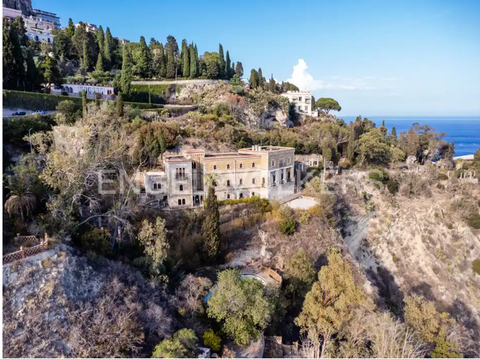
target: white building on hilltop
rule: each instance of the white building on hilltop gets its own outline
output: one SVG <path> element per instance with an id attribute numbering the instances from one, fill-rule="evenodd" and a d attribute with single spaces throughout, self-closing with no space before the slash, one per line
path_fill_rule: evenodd
<path id="1" fill-rule="evenodd" d="M 308 116 L 316 116 L 312 111 L 312 96 L 311 91 L 289 91 L 281 95 L 288 98 L 290 102 L 294 104 L 296 109 L 300 114 Z"/>

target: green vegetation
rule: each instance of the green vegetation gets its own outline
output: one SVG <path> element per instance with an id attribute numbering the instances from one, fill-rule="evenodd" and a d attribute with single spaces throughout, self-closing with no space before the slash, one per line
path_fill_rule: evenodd
<path id="1" fill-rule="evenodd" d="M 360 286 L 355 284 L 351 270 L 348 264 L 342 258 L 340 254 L 337 250 L 333 250 L 328 257 L 328 265 L 321 268 L 318 277 L 318 281 L 313 284 L 311 291 L 307 293 L 302 311 L 295 321 L 296 324 L 301 327 L 301 331 L 305 333 L 312 342 L 317 357 L 323 357 L 332 336 L 339 332 L 342 328 L 353 316 L 356 309 L 367 308 L 371 306 Z"/>
<path id="2" fill-rule="evenodd" d="M 217 287 L 208 300 L 207 316 L 222 323 L 222 329 L 224 333 L 233 339 L 236 344 L 242 345 L 246 345 L 252 340 L 258 340 L 261 336 L 262 332 L 267 326 L 273 313 L 274 305 L 272 300 L 267 295 L 266 290 L 262 283 L 257 280 L 249 278 L 242 278 L 239 272 L 235 270 L 230 269 L 219 273 Z"/>
<path id="3" fill-rule="evenodd" d="M 330 111 L 341 111 L 341 107 L 337 101 L 331 98 L 321 98 L 316 101 L 315 106 L 315 107 L 319 109 L 328 115 Z"/>
<path id="4" fill-rule="evenodd" d="M 317 272 L 315 268 L 313 260 L 303 248 L 300 248 L 296 253 L 289 258 L 285 264 L 284 273 L 284 280 L 286 280 L 286 288 L 287 292 L 291 293 L 296 297 L 303 299 L 306 294 L 310 289 L 315 280 Z"/>
<path id="5" fill-rule="evenodd" d="M 27 142 L 25 138 L 29 133 L 33 134 L 37 132 L 45 132 L 51 130 L 55 122 L 52 115 L 25 115 L 27 116 L 15 117 L 3 121 L 3 134 L 4 142 L 13 144 L 19 146 L 27 146 Z"/>
<path id="6" fill-rule="evenodd" d="M 480 229 L 480 214 L 478 213 L 474 213 L 468 217 L 467 220 L 466 219 L 468 225 L 475 229 Z"/>
<path id="7" fill-rule="evenodd" d="M 475 259 L 472 263 L 472 269 L 476 274 L 480 275 L 480 259 L 476 258 L 478 259 Z"/>
<path id="8" fill-rule="evenodd" d="M 164 340 L 156 346 L 152 355 L 152 358 L 189 358 L 194 356 L 196 345 L 197 338 L 194 331 L 190 329 L 181 329 L 175 333 L 172 339 L 168 339 Z"/>
<path id="9" fill-rule="evenodd" d="M 217 199 L 215 194 L 215 190 L 212 185 L 208 187 L 208 192 L 205 203 L 205 218 L 203 222 L 202 228 L 203 248 L 204 254 L 206 259 L 211 260 L 215 259 L 219 252 L 220 243 L 221 239 L 220 232 L 220 218 Z"/>
<path id="10" fill-rule="evenodd" d="M 279 229 L 280 233 L 288 235 L 292 235 L 295 233 L 296 225 L 296 221 L 290 218 L 286 218 L 279 223 Z"/>
<path id="11" fill-rule="evenodd" d="M 204 345 L 212 350 L 212 352 L 217 352 L 220 350 L 221 346 L 221 338 L 215 334 L 213 330 L 211 329 L 210 329 L 203 334 L 203 341 Z"/>

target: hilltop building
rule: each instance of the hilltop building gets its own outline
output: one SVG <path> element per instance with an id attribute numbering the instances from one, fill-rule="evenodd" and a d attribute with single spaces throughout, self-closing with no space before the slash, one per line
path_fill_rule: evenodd
<path id="1" fill-rule="evenodd" d="M 294 148 L 275 146 L 253 146 L 249 148 L 245 148 L 233 153 L 224 153 L 208 154 L 203 150 L 187 150 L 182 155 L 170 156 L 164 159 L 165 170 L 146 172 L 144 178 L 145 191 L 147 196 L 159 199 L 162 204 L 171 208 L 187 208 L 201 205 L 205 198 L 207 189 L 206 178 L 211 177 L 216 181 L 215 189 L 217 200 L 238 199 L 256 196 L 273 200 L 279 200 L 295 193 L 294 163 L 295 159 Z"/>
<path id="2" fill-rule="evenodd" d="M 37 9 L 33 9 L 33 17 L 37 18 L 41 21 L 47 23 L 52 23 L 54 27 L 54 29 L 61 29 L 60 17 L 59 17 L 54 13 L 49 12 Z"/>
<path id="3" fill-rule="evenodd" d="M 312 111 L 312 96 L 311 91 L 289 91 L 281 95 L 287 97 L 291 103 L 293 103 L 298 113 L 309 116 L 313 116 L 316 115 Z"/>
<path id="4" fill-rule="evenodd" d="M 86 27 L 85 28 L 86 32 L 94 32 L 98 31 L 98 27 L 94 24 L 87 23 L 83 22 L 80 22 L 74 25 L 76 26 L 74 27 L 78 28 L 82 26 L 82 25 Z"/>

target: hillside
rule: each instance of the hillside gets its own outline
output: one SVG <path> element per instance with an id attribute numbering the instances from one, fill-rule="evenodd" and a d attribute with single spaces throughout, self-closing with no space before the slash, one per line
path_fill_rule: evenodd
<path id="1" fill-rule="evenodd" d="M 102 259 L 90 260 L 77 254 L 75 250 L 67 246 L 60 245 L 43 253 L 3 267 L 3 353 L 5 357 L 65 357 L 146 356 L 145 350 L 172 332 L 172 319 L 168 303 L 169 297 L 159 288 L 145 280 L 139 273 L 120 263 Z"/>
<path id="2" fill-rule="evenodd" d="M 332 184 L 337 194 L 341 197 L 345 210 L 344 229 L 345 241 L 351 253 L 362 267 L 373 285 L 377 287 L 379 294 L 384 300 L 384 305 L 394 313 L 402 314 L 403 300 L 407 295 L 417 294 L 435 303 L 438 310 L 445 311 L 471 331 L 478 344 L 480 337 L 480 308 L 479 304 L 480 276 L 472 270 L 472 261 L 480 257 L 480 231 L 471 227 L 467 222 L 470 215 L 479 211 L 480 188 L 478 184 L 463 182 L 455 178 L 449 180 L 439 176 L 438 171 L 430 169 L 430 172 L 419 173 L 410 172 L 398 173 L 391 171 L 390 175 L 400 180 L 400 191 L 394 197 L 386 188 L 378 189 L 373 181 L 368 178 L 368 172 L 354 172 L 334 179 Z"/>

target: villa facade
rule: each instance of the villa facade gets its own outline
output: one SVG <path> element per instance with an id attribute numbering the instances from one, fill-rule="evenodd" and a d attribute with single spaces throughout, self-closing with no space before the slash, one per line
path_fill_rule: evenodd
<path id="1" fill-rule="evenodd" d="M 144 180 L 145 191 L 147 196 L 156 198 L 165 206 L 172 208 L 187 208 L 201 205 L 206 196 L 208 185 L 205 179 L 210 178 L 215 181 L 215 192 L 218 200 L 249 198 L 255 196 L 272 200 L 278 200 L 291 195 L 295 192 L 294 164 L 295 160 L 294 148 L 275 146 L 254 146 L 232 153 L 223 153 L 209 154 L 202 150 L 187 150 L 181 155 L 165 157 L 164 162 L 165 171 L 150 171 L 145 173 Z"/>
<path id="2" fill-rule="evenodd" d="M 295 105 L 295 108 L 298 113 L 309 116 L 314 116 L 316 115 L 315 111 L 312 111 L 312 96 L 311 91 L 289 91 L 281 95 L 287 97 L 289 101 Z"/>

